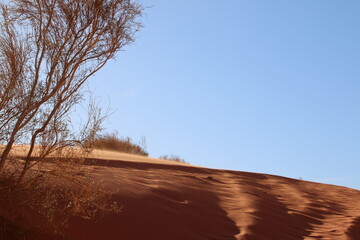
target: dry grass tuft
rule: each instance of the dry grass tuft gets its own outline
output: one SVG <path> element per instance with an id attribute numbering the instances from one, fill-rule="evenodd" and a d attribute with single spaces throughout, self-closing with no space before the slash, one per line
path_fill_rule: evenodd
<path id="1" fill-rule="evenodd" d="M 176 155 L 161 155 L 159 158 L 161 159 L 173 161 L 178 162 L 189 164 L 189 163 L 185 161 L 185 160 Z"/>
<path id="2" fill-rule="evenodd" d="M 111 133 L 113 134 L 108 134 L 97 137 L 93 142 L 93 148 L 98 149 L 114 150 L 115 151 L 133 154 L 144 156 L 148 156 L 148 152 L 146 150 L 146 141 L 144 137 L 140 143 L 136 143 L 129 137 L 118 137 L 116 133 Z"/>

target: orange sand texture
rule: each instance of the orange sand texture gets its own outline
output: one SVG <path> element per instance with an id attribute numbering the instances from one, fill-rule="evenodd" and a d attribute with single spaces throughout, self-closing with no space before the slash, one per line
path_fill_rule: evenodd
<path id="1" fill-rule="evenodd" d="M 95 220 L 88 220 L 75 217 L 70 220 L 69 227 L 66 233 L 66 239 L 71 240 L 211 240 L 224 239 L 233 240 L 237 239 L 248 240 L 308 240 L 312 239 L 333 240 L 360 240 L 360 191 L 343 187 L 297 180 L 273 175 L 203 168 L 164 160 L 154 159 L 107 151 L 96 151 L 91 166 L 93 170 L 93 177 L 103 181 L 106 187 L 117 191 L 115 199 L 124 206 L 121 213 L 111 214 Z M 40 237 L 36 239 L 54 239 L 50 236 Z"/>

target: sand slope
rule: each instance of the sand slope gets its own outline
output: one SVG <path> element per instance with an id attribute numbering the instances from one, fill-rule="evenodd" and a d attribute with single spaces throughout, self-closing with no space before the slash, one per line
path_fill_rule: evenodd
<path id="1" fill-rule="evenodd" d="M 97 160 L 94 165 L 109 165 L 107 166 L 92 166 L 95 178 L 104 179 L 107 186 L 118 191 L 116 199 L 123 204 L 123 212 L 119 214 L 106 216 L 96 221 L 90 221 L 77 218 L 72 219 L 67 233 L 68 239 L 80 240 L 101 239 L 122 239 L 126 240 L 161 239 L 195 239 L 229 239 L 264 240 L 318 239 L 339 240 L 343 239 L 360 240 L 360 191 L 343 187 L 309 182 L 263 174 L 207 169 L 197 167 L 155 163 L 147 162 Z"/>
<path id="2" fill-rule="evenodd" d="M 68 240 L 208 240 L 222 239 L 265 240 L 319 239 L 328 240 L 360 240 L 360 191 L 343 187 L 310 182 L 263 174 L 209 169 L 166 161 L 109 152 L 98 152 L 88 161 L 94 178 L 104 181 L 106 187 L 116 190 L 116 200 L 123 205 L 123 211 L 118 214 L 108 215 L 95 220 L 87 220 L 75 217 L 71 219 L 66 235 Z M 45 239 L 52 239 L 48 235 Z"/>

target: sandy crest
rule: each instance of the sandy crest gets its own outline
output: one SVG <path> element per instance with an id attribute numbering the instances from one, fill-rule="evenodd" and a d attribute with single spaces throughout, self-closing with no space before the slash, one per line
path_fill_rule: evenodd
<path id="1" fill-rule="evenodd" d="M 177 165 L 189 165 L 185 163 L 184 163 L 167 160 L 148 157 L 119 152 L 115 151 L 96 149 L 94 149 L 87 158 L 94 159 L 108 160 L 119 161 L 127 161 L 134 162 L 153 163 L 164 164 Z M 24 157 L 29 149 L 29 145 L 17 145 L 13 147 L 12 152 L 13 155 Z M 38 153 L 39 151 L 37 146 L 36 145 L 34 153 L 32 155 L 34 158 L 38 157 Z M 72 151 L 76 151 L 76 148 L 73 148 Z M 4 146 L 0 146 L 0 148 L 2 147 Z"/>

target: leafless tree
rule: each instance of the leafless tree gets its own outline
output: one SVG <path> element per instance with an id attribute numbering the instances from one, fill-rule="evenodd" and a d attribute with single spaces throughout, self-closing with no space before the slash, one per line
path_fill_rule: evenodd
<path id="1" fill-rule="evenodd" d="M 59 148 L 73 143 L 69 127 L 69 114 L 71 109 L 83 99 L 82 87 L 86 81 L 100 69 L 124 47 L 134 41 L 134 34 L 142 27 L 139 18 L 142 12 L 142 6 L 135 1 L 127 0 L 15 0 L 0 5 L 0 142 L 3 146 L 0 154 L 0 174 L 4 169 L 5 164 L 14 145 L 18 143 L 30 145 L 19 178 L 19 183 L 32 165 L 31 160 L 37 145 L 42 146 L 39 156 L 44 157 Z M 89 133 L 98 127 L 96 118 L 92 125 L 93 129 Z M 93 113 L 92 120 L 97 116 Z"/>
<path id="2" fill-rule="evenodd" d="M 84 99 L 83 84 L 127 45 L 133 42 L 135 33 L 141 28 L 140 18 L 143 8 L 136 0 L 13 0 L 0 3 L 0 193 L 4 192 L 4 187 L 14 186 L 13 199 L 18 199 L 18 206 L 22 206 L 23 200 L 29 205 L 36 206 L 37 211 L 47 219 L 76 214 L 90 217 L 106 206 L 106 210 L 116 210 L 118 207 L 105 203 L 110 192 L 94 187 L 95 183 L 89 180 L 88 176 L 82 175 L 78 165 L 74 165 L 73 161 L 89 151 L 80 152 L 72 146 L 80 146 L 82 142 L 94 139 L 104 117 L 94 103 L 89 105 L 89 117 L 82 130 L 77 133 L 72 131 L 71 110 Z M 12 150 L 16 144 L 24 144 L 28 146 L 24 161 L 12 160 Z M 67 180 L 68 188 L 56 188 L 59 174 Z M 9 204 L 14 206 L 14 201 L 9 202 L 0 194 L 0 209 Z M 52 154 L 63 157 L 59 160 L 45 161 L 40 160 Z M 46 181 L 39 181 L 39 177 L 45 177 Z M 35 155 L 39 161 L 33 161 Z M 67 205 L 59 207 L 61 203 Z"/>

